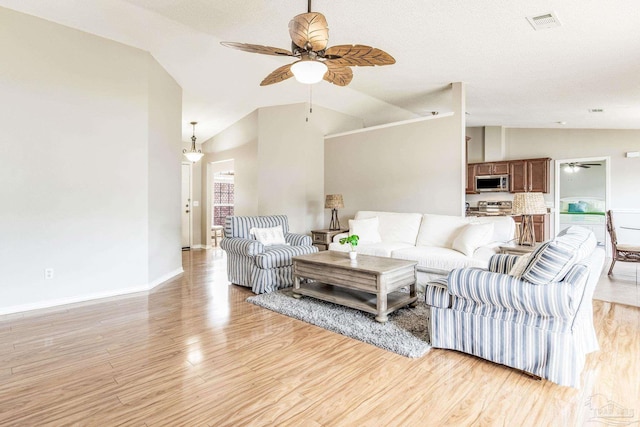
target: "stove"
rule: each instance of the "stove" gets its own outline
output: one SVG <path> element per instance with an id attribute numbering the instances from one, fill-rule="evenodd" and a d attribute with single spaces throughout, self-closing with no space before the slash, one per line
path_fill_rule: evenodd
<path id="1" fill-rule="evenodd" d="M 511 215 L 512 209 L 512 201 L 478 201 L 478 214 L 482 216 L 506 216 Z"/>

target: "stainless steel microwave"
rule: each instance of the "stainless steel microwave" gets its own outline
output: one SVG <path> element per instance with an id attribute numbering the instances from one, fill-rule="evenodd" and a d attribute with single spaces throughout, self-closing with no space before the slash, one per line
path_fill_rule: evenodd
<path id="1" fill-rule="evenodd" d="M 485 175 L 483 176 L 476 176 L 476 191 L 481 192 L 509 192 L 509 175 Z"/>

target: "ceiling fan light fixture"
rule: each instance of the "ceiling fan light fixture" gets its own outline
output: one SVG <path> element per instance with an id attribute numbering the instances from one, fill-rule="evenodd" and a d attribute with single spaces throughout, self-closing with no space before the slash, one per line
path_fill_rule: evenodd
<path id="1" fill-rule="evenodd" d="M 294 63 L 291 67 L 291 71 L 298 82 L 305 84 L 314 84 L 319 82 L 322 80 L 328 69 L 326 65 L 321 61 L 310 59 L 303 59 Z"/>

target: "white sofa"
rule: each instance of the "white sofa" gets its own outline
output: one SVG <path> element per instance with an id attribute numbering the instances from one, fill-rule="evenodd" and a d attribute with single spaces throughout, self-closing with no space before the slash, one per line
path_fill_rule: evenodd
<path id="1" fill-rule="evenodd" d="M 507 216 L 491 217 L 467 217 L 431 214 L 358 211 L 353 220 L 349 220 L 350 233 L 359 235 L 360 241 L 355 250 L 360 254 L 388 257 L 418 261 L 418 287 L 423 290 L 427 282 L 447 274 L 455 268 L 476 267 L 487 269 L 490 257 L 499 252 L 498 247 L 514 240 L 515 224 L 512 218 Z M 339 240 L 349 234 L 343 233 L 335 236 L 328 250 L 348 252 L 351 246 L 339 244 Z"/>

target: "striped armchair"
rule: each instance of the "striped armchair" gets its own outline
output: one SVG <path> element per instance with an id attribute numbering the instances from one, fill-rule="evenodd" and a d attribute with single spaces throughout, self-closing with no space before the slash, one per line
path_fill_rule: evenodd
<path id="1" fill-rule="evenodd" d="M 227 268 L 228 278 L 232 283 L 251 288 L 253 292 L 257 294 L 270 292 L 293 285 L 292 256 L 307 254 L 319 251 L 312 243 L 311 236 L 289 233 L 288 221 L 285 215 L 273 215 L 271 216 L 230 216 L 225 219 L 225 237 L 221 240 L 220 247 L 227 252 Z M 253 228 L 268 228 L 282 226 L 287 245 L 279 245 L 265 246 L 253 237 L 250 231 Z"/>
<path id="2" fill-rule="evenodd" d="M 447 278 L 427 284 L 425 300 L 430 307 L 428 326 L 432 347 L 457 350 L 530 373 L 561 385 L 579 388 L 581 375 L 587 354 L 599 349 L 593 323 L 592 296 L 604 263 L 604 251 L 598 247 L 592 232 L 580 227 L 570 227 L 565 234 L 540 246 L 514 271 L 520 257 L 513 255 L 495 255 L 491 258 L 488 270 L 473 268 L 458 269 L 451 271 Z"/>

